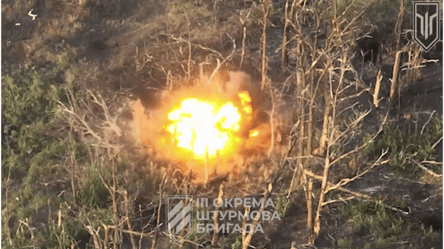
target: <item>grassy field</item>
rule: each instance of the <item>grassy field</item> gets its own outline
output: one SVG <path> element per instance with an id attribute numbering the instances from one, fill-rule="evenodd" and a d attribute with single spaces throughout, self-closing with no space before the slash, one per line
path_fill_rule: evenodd
<path id="1" fill-rule="evenodd" d="M 307 248 L 442 248 L 442 41 L 429 53 L 423 53 L 410 36 L 412 2 L 391 0 L 371 1 L 322 0 L 302 1 L 168 0 L 66 0 L 60 1 L 8 0 L 2 3 L 2 247 L 9 248 Z M 230 172 L 222 174 L 197 173 L 207 177 L 204 183 L 183 168 L 199 165 L 197 161 L 185 162 L 163 157 L 159 147 L 144 144 L 134 133 L 134 103 L 140 102 L 152 130 L 157 128 L 155 120 L 167 98 L 193 86 L 195 90 L 203 79 L 227 81 L 237 71 L 245 72 L 249 78 L 240 87 L 252 96 L 253 127 L 268 135 L 252 141 L 249 149 L 234 153 L 225 163 L 230 164 Z M 184 195 L 188 198 L 245 197 L 261 197 L 272 200 L 280 219 L 261 224 L 265 233 L 198 233 L 189 229 L 190 235 L 185 238 L 183 233 L 172 235 L 166 232 L 167 199 L 168 195 Z M 157 134 L 147 133 L 148 141 Z M 235 209 L 243 214 L 246 208 Z M 206 223 L 216 224 L 217 218 Z"/>

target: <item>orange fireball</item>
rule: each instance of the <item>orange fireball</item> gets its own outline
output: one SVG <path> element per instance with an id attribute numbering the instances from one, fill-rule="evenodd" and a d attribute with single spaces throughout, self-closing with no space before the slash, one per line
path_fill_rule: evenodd
<path id="1" fill-rule="evenodd" d="M 168 119 L 171 123 L 165 128 L 173 137 L 173 142 L 177 147 L 192 153 L 194 159 L 210 159 L 215 158 L 219 153 L 220 157 L 233 151 L 231 149 L 238 144 L 240 140 L 237 136 L 239 132 L 243 114 L 248 117 L 251 113 L 251 99 L 247 92 L 241 92 L 239 96 L 243 112 L 242 114 L 232 101 L 221 104 L 217 102 L 206 101 L 195 98 L 186 99 L 181 102 L 179 107 L 171 111 L 168 115 Z"/>
<path id="2" fill-rule="evenodd" d="M 178 162 L 179 169 L 184 173 L 192 172 L 193 181 L 197 182 L 208 179 L 209 175 L 215 175 L 240 172 L 245 169 L 245 156 L 263 153 L 264 149 L 269 147 L 270 131 L 268 125 L 259 123 L 257 115 L 259 108 L 253 112 L 251 92 L 255 97 L 259 96 L 251 83 L 250 77 L 241 72 L 229 72 L 230 79 L 227 83 L 220 77 L 214 77 L 209 83 L 206 77 L 196 82 L 194 86 L 179 88 L 173 91 L 164 91 L 156 93 L 143 101 L 148 105 L 152 101 L 160 104 L 154 108 L 149 109 L 142 104 L 142 99 L 133 103 L 134 135 L 141 143 L 143 149 L 156 158 L 171 160 Z"/>

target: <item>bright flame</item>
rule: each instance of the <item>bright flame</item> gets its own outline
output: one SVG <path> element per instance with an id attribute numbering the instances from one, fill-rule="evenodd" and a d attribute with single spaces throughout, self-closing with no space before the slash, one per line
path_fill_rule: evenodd
<path id="1" fill-rule="evenodd" d="M 182 101 L 179 108 L 175 109 L 168 114 L 168 118 L 172 123 L 167 126 L 167 131 L 173 136 L 174 142 L 178 147 L 184 149 L 193 153 L 195 159 L 215 158 L 217 154 L 226 154 L 230 149 L 239 139 L 236 135 L 240 128 L 240 124 L 242 117 L 237 108 L 232 102 L 226 102 L 221 106 L 217 103 L 190 98 Z M 251 107 L 250 105 L 251 99 L 247 92 L 242 92 L 239 95 L 243 109 L 247 114 L 251 114 Z"/>
<path id="2" fill-rule="evenodd" d="M 251 130 L 249 133 L 250 138 L 251 137 L 255 137 L 259 135 L 259 131 L 257 129 L 253 129 L 255 130 Z"/>
<path id="3" fill-rule="evenodd" d="M 242 92 L 238 94 L 238 95 L 241 101 L 242 106 L 244 107 L 243 110 L 245 113 L 250 114 L 252 113 L 252 109 L 250 104 L 251 100 L 251 98 L 248 93 L 249 92 Z"/>
<path id="4" fill-rule="evenodd" d="M 162 104 L 150 107 L 144 106 L 141 99 L 132 104 L 133 114 L 132 126 L 135 138 L 140 140 L 141 149 L 145 150 L 150 156 L 175 161 L 182 173 L 193 172 L 193 181 L 202 182 L 208 180 L 209 175 L 218 175 L 233 172 L 237 174 L 245 170 L 248 160 L 254 160 L 265 153 L 270 146 L 271 132 L 268 122 L 262 122 L 257 118 L 262 109 L 261 98 L 261 93 L 252 82 L 249 76 L 241 72 L 229 72 L 230 81 L 226 82 L 219 76 L 215 76 L 208 85 L 208 77 L 204 77 L 192 87 L 186 87 L 172 91 L 164 91 L 148 96 L 145 103 L 158 102 Z M 258 105 L 253 112 L 250 91 L 258 97 L 255 101 Z M 243 88 L 249 91 L 239 90 Z"/>

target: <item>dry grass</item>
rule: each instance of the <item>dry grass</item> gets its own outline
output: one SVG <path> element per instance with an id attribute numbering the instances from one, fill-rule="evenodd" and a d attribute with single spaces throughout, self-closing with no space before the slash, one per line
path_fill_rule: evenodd
<path id="1" fill-rule="evenodd" d="M 48 9 L 63 13 L 38 25 L 29 38 L 21 42 L 26 58 L 22 63 L 31 65 L 39 58 L 54 64 L 64 72 L 62 94 L 50 101 L 57 101 L 62 124 L 58 128 L 69 141 L 61 161 L 52 165 L 62 169 L 63 178 L 41 180 L 36 172 L 25 180 L 27 189 L 37 185 L 51 185 L 50 180 L 63 182 L 56 195 L 40 200 L 29 199 L 48 213 L 49 232 L 44 236 L 31 214 L 21 216 L 15 208 L 7 206 L 2 209 L 5 243 L 10 248 L 28 245 L 43 245 L 44 238 L 50 238 L 55 247 L 83 248 L 86 244 L 93 248 L 160 248 L 174 246 L 185 248 L 211 242 L 211 246 L 248 248 L 265 242 L 253 233 L 242 233 L 241 244 L 233 242 L 233 238 L 215 233 L 184 239 L 184 232 L 176 236 L 165 233 L 162 227 L 165 198 L 171 194 L 184 194 L 192 204 L 191 196 L 214 197 L 259 195 L 266 199 L 278 196 L 293 204 L 302 197 L 305 201 L 307 230 L 303 243 L 313 245 L 322 232 L 326 211 L 331 206 L 354 199 L 371 200 L 375 197 L 347 188 L 351 184 L 392 160 L 392 155 L 384 147 L 375 158 L 364 153 L 379 138 L 390 122 L 386 99 L 390 98 L 393 106 L 402 88 L 420 78 L 420 52 L 413 43 L 400 47 L 403 11 L 399 15 L 399 25 L 397 29 L 398 46 L 390 94 L 386 97 L 380 89 L 383 79 L 379 67 L 375 87 L 366 86 L 353 64 L 356 38 L 363 32 L 358 32 L 368 21 L 364 18 L 366 11 L 375 6 L 358 1 L 314 1 L 310 4 L 304 1 L 290 0 L 280 2 L 283 9 L 271 2 L 205 1 L 186 2 L 177 0 L 158 5 L 158 15 L 143 23 L 130 16 L 132 30 L 110 37 L 107 42 L 119 44 L 103 64 L 91 62 L 75 62 L 72 58 L 85 47 L 64 45 L 62 51 L 52 52 L 44 49 L 48 37 L 70 37 L 85 29 L 86 21 L 98 20 L 95 10 L 102 6 L 104 15 L 120 14 L 125 8 L 123 1 L 112 1 L 109 6 L 102 1 L 63 2 Z M 261 156 L 236 158 L 244 164 L 225 177 L 209 179 L 207 159 L 205 184 L 193 184 L 191 175 L 180 171 L 178 162 L 156 158 L 153 151 L 143 147 L 132 135 L 131 103 L 135 97 L 143 100 L 144 96 L 135 89 L 168 93 L 196 83 L 196 79 L 212 81 L 221 71 L 234 68 L 251 69 L 258 89 L 263 111 L 267 113 L 265 129 L 271 129 Z M 409 161 L 424 171 L 431 183 L 442 177 L 442 172 L 432 171 L 443 164 L 411 155 Z M 373 93 L 372 101 L 382 117 L 372 128 L 364 124 L 375 110 L 354 107 L 361 96 Z M 4 181 L 6 200 L 10 203 L 24 194 L 18 191 L 21 185 L 14 182 L 14 171 L 10 169 Z M 12 21 L 24 9 L 32 8 L 30 0 L 2 5 L 6 20 Z M 270 28 L 275 28 L 280 11 L 285 14 L 281 24 L 283 41 L 269 35 Z M 127 75 L 139 75 L 151 85 L 122 82 Z M 273 81 L 276 71 L 282 72 L 283 82 Z M 106 84 L 112 80 L 119 82 L 120 86 L 113 88 Z M 408 54 L 407 63 L 401 60 L 402 51 Z M 290 61 L 290 53 L 297 53 L 296 61 Z M 253 223 L 253 232 L 260 221 L 257 216 Z M 276 58 L 282 62 L 279 67 L 272 63 Z M 13 164 L 15 156 L 11 153 L 8 164 Z M 218 228 L 218 217 L 211 222 Z M 272 48 L 277 39 L 280 48 Z M 441 141 L 433 141 L 433 150 Z M 29 192 L 28 197 L 42 190 Z M 50 204 L 54 198 L 58 207 Z M 209 77 L 204 77 L 204 72 L 210 72 Z M 429 140 L 419 145 L 426 147 Z M 76 244 L 80 239 L 85 245 Z"/>

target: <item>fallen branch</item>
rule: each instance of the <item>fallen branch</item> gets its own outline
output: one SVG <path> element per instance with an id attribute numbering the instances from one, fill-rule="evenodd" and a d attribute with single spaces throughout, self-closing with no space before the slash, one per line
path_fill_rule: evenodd
<path id="1" fill-rule="evenodd" d="M 440 137 L 437 142 L 433 144 L 431 149 L 434 149 L 443 139 L 443 137 Z"/>
<path id="2" fill-rule="evenodd" d="M 341 198 L 337 199 L 326 201 L 322 203 L 322 206 L 326 206 L 327 205 L 339 202 L 345 202 L 356 198 L 354 196 L 350 196 L 346 198 L 339 197 Z"/>
<path id="3" fill-rule="evenodd" d="M 341 179 L 336 185 L 328 188 L 327 191 L 328 192 L 335 189 L 339 187 L 341 187 L 361 177 L 366 174 L 376 166 L 384 164 L 389 162 L 389 160 L 380 161 L 384 155 L 385 156 L 388 152 L 389 151 L 384 151 L 375 163 L 374 163 L 368 168 L 362 172 L 350 179 L 350 178 Z"/>
<path id="4" fill-rule="evenodd" d="M 438 174 L 436 173 L 424 166 L 419 162 L 417 160 L 411 159 L 410 161 L 412 162 L 425 171 L 429 174 L 435 177 L 440 177 L 444 176 L 442 174 Z"/>

